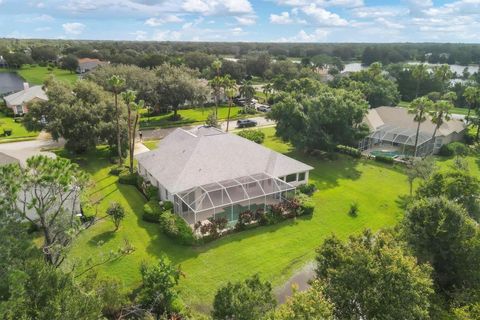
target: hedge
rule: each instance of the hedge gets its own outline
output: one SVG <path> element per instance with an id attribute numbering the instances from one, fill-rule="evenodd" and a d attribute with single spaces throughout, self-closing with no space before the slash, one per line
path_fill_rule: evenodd
<path id="1" fill-rule="evenodd" d="M 247 130 L 242 130 L 237 133 L 240 136 L 256 143 L 259 144 L 263 143 L 263 142 L 265 138 L 265 133 L 261 131 L 257 130 L 249 129 L 245 129 Z"/>
<path id="2" fill-rule="evenodd" d="M 132 185 L 137 186 L 137 179 L 138 174 L 136 173 L 131 174 L 128 172 L 126 173 L 121 173 L 119 176 L 119 183 L 128 185 Z"/>
<path id="3" fill-rule="evenodd" d="M 361 151 L 355 148 L 343 145 L 338 145 L 337 144 L 336 149 L 337 152 L 349 155 L 355 158 L 360 158 L 361 156 Z"/>
<path id="4" fill-rule="evenodd" d="M 452 142 L 450 143 L 442 146 L 439 151 L 439 155 L 444 156 L 454 156 L 452 155 L 464 156 L 468 154 L 468 148 L 464 143 L 458 142 Z"/>
<path id="5" fill-rule="evenodd" d="M 394 163 L 394 159 L 391 157 L 384 156 L 378 155 L 379 156 L 375 156 L 375 161 L 381 162 L 389 164 L 393 164 Z"/>
<path id="6" fill-rule="evenodd" d="M 186 223 L 184 219 L 170 211 L 163 211 L 160 216 L 160 225 L 163 232 L 169 237 L 179 243 L 185 245 L 192 245 L 196 243 L 196 239 L 193 234 L 191 227 Z"/>
<path id="7" fill-rule="evenodd" d="M 312 183 L 307 183 L 309 184 L 304 184 L 297 187 L 297 189 L 299 192 L 307 195 L 310 196 L 317 190 L 316 185 Z"/>
<path id="8" fill-rule="evenodd" d="M 157 199 L 153 199 L 144 204 L 143 211 L 142 219 L 148 222 L 158 223 L 160 220 L 160 216 L 162 212 L 162 208 L 159 203 Z"/>

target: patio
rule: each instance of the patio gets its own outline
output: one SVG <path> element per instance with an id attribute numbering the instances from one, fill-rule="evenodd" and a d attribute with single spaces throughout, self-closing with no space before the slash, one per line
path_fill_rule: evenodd
<path id="1" fill-rule="evenodd" d="M 255 210 L 259 208 L 266 210 L 267 206 L 273 204 L 278 203 L 293 196 L 295 191 L 295 187 L 288 183 L 265 173 L 250 175 L 200 186 L 178 193 L 174 195 L 174 201 L 175 211 L 187 221 L 192 227 L 197 221 L 204 221 L 211 217 L 224 217 L 231 223 L 235 223 L 240 213 L 247 210 Z"/>

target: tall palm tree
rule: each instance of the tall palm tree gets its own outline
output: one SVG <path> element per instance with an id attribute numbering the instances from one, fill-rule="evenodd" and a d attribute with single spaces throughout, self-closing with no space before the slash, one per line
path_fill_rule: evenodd
<path id="1" fill-rule="evenodd" d="M 222 66 L 222 62 L 219 60 L 217 59 L 212 62 L 211 66 L 216 72 L 216 76 L 220 76 L 220 70 Z"/>
<path id="2" fill-rule="evenodd" d="M 136 134 L 136 126 L 138 122 L 139 114 L 138 109 L 135 109 L 139 106 L 135 104 L 136 96 L 136 92 L 131 90 L 127 90 L 126 92 L 122 92 L 122 97 L 127 107 L 127 119 L 128 133 L 129 155 L 129 167 L 130 173 L 133 173 L 133 159 Z M 135 115 L 132 120 L 132 114 Z"/>
<path id="3" fill-rule="evenodd" d="M 229 125 L 231 110 L 231 108 L 233 104 L 233 98 L 235 97 L 236 93 L 236 85 L 235 80 L 231 79 L 229 75 L 224 76 L 224 84 L 223 82 L 224 89 L 229 101 L 228 108 L 227 121 L 226 132 L 230 131 L 229 130 Z"/>
<path id="4" fill-rule="evenodd" d="M 442 92 L 443 90 L 444 92 L 447 81 L 451 79 L 453 75 L 453 73 L 451 70 L 450 66 L 447 64 L 443 64 L 439 66 L 437 66 L 433 69 L 434 75 L 441 83 L 442 85 Z"/>
<path id="5" fill-rule="evenodd" d="M 213 92 L 215 99 L 215 114 L 218 118 L 218 109 L 221 91 L 223 86 L 223 77 L 217 76 L 216 76 L 211 80 L 210 79 L 209 84 L 213 91 Z"/>
<path id="6" fill-rule="evenodd" d="M 466 118 L 467 124 L 469 123 L 470 119 L 470 114 L 472 109 L 476 109 L 478 103 L 480 99 L 480 89 L 477 87 L 470 86 L 465 89 L 463 96 L 465 97 L 465 98 L 468 104 L 468 112 Z"/>
<path id="7" fill-rule="evenodd" d="M 113 76 L 109 78 L 108 82 L 112 91 L 114 94 L 115 113 L 116 123 L 117 146 L 117 148 L 119 161 L 119 165 L 123 164 L 122 163 L 121 136 L 120 127 L 120 114 L 118 104 L 118 95 L 120 92 L 125 83 L 125 79 L 117 75 L 113 75 Z"/>
<path id="8" fill-rule="evenodd" d="M 414 115 L 414 121 L 418 123 L 416 132 L 414 150 L 414 157 L 418 156 L 417 155 L 418 140 L 420 128 L 421 123 L 422 123 L 426 120 L 426 116 L 431 108 L 432 106 L 432 101 L 425 97 L 420 97 L 422 98 L 417 98 L 412 101 L 408 109 L 409 113 Z"/>
<path id="9" fill-rule="evenodd" d="M 435 126 L 435 127 L 432 138 L 435 143 L 435 140 L 436 132 L 445 121 L 449 121 L 451 118 L 451 111 L 453 107 L 453 105 L 451 101 L 445 100 L 440 100 L 433 104 L 433 108 L 431 109 L 429 113 L 431 117 L 431 122 L 436 125 Z"/>
<path id="10" fill-rule="evenodd" d="M 268 83 L 263 86 L 263 92 L 265 96 L 265 100 L 267 100 L 264 102 L 267 102 L 270 94 L 273 92 L 273 87 L 271 83 Z"/>
<path id="11" fill-rule="evenodd" d="M 420 84 L 422 80 L 426 79 L 428 76 L 428 69 L 427 65 L 423 64 L 418 64 L 413 66 L 412 69 L 412 75 L 413 77 L 416 81 L 416 85 L 415 98 L 417 98 L 419 93 Z"/>
<path id="12" fill-rule="evenodd" d="M 239 91 L 240 95 L 244 97 L 246 101 L 246 106 L 251 107 L 252 100 L 256 92 L 254 87 L 253 86 L 251 81 L 247 80 L 248 81 L 243 81 L 239 89 Z"/>

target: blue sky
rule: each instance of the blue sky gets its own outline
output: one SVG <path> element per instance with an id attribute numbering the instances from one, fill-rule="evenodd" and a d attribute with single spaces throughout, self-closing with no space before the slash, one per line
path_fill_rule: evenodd
<path id="1" fill-rule="evenodd" d="M 425 0 L 380 1 L 358 0 L 148 0 L 0 0 L 0 37 L 82 39 L 143 40 L 204 41 L 330 42 L 480 42 L 480 0 L 437 1 Z"/>

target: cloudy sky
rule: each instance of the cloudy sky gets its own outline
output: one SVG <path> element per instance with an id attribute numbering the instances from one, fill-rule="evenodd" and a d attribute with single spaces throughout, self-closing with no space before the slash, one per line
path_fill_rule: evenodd
<path id="1" fill-rule="evenodd" d="M 372 1 L 367 0 L 0 0 L 0 37 L 84 39 L 206 41 L 341 42 L 480 42 L 480 0 L 437 1 L 427 0 Z"/>

